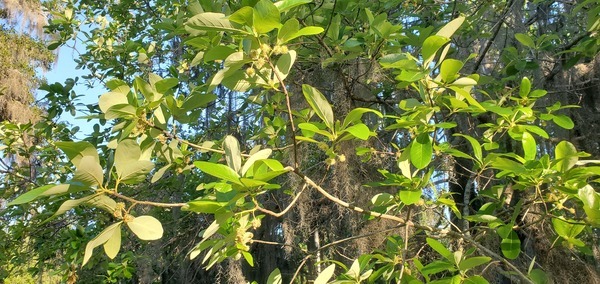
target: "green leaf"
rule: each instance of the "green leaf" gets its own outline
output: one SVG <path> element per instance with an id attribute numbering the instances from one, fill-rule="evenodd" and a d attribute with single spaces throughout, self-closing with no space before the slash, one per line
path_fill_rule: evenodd
<path id="1" fill-rule="evenodd" d="M 428 67 L 428 65 L 433 59 L 435 55 L 442 46 L 449 42 L 449 39 L 446 37 L 438 35 L 434 35 L 429 37 L 424 41 L 422 49 L 422 54 L 424 61 L 424 67 Z"/>
<path id="2" fill-rule="evenodd" d="M 241 176 L 245 176 L 247 172 L 254 164 L 257 161 L 266 159 L 271 155 L 272 151 L 271 149 L 263 149 L 259 151 L 250 156 L 246 161 L 244 165 L 241 170 Z"/>
<path id="3" fill-rule="evenodd" d="M 194 200 L 188 202 L 189 208 L 185 209 L 193 212 L 213 214 L 224 207 L 227 206 L 227 202 L 219 202 L 212 200 Z"/>
<path id="4" fill-rule="evenodd" d="M 465 271 L 474 267 L 487 263 L 492 259 L 489 257 L 483 256 L 480 256 L 476 257 L 472 257 L 462 260 L 459 264 L 459 268 L 461 271 Z"/>
<path id="5" fill-rule="evenodd" d="M 218 13 L 207 12 L 205 13 L 198 14 L 186 21 L 185 26 L 186 31 L 191 33 L 195 33 L 195 30 L 208 31 L 226 31 L 236 33 L 246 33 L 245 31 L 234 27 L 224 14 Z"/>
<path id="6" fill-rule="evenodd" d="M 368 112 L 376 114 L 376 115 L 381 118 L 384 116 L 378 111 L 373 109 L 365 108 L 355 108 L 347 114 L 347 115 L 344 119 L 344 121 L 341 128 L 344 129 L 348 127 L 351 124 L 358 122 L 360 122 L 363 115 Z"/>
<path id="7" fill-rule="evenodd" d="M 484 277 L 477 275 L 473 276 L 471 276 L 465 279 L 463 283 L 464 284 L 489 284 L 489 283 Z"/>
<path id="8" fill-rule="evenodd" d="M 458 30 L 464 21 L 466 17 L 460 16 L 450 22 L 440 29 L 436 34 L 436 35 L 441 36 L 447 38 L 451 38 L 454 33 Z"/>
<path id="9" fill-rule="evenodd" d="M 334 130 L 334 119 L 333 112 L 331 106 L 327 100 L 320 91 L 313 87 L 303 83 L 302 88 L 303 94 L 308 103 L 318 116 L 323 120 L 326 125 L 330 130 Z"/>
<path id="10" fill-rule="evenodd" d="M 344 130 L 345 131 L 351 134 L 355 137 L 362 140 L 368 140 L 368 139 L 370 135 L 370 130 L 365 124 L 361 123 L 357 124 L 356 124 L 349 127 Z"/>
<path id="11" fill-rule="evenodd" d="M 312 0 L 283 0 L 275 3 L 274 4 L 278 9 L 281 13 L 287 12 L 288 11 L 293 8 L 304 4 L 311 3 L 312 3 Z"/>
<path id="12" fill-rule="evenodd" d="M 278 30 L 278 34 L 277 36 L 278 40 L 282 43 L 285 43 L 290 40 L 295 33 L 299 31 L 300 27 L 298 20 L 295 18 L 291 18 L 283 24 L 283 26 Z"/>
<path id="13" fill-rule="evenodd" d="M 9 206 L 18 205 L 31 202 L 39 197 L 40 197 L 48 190 L 56 186 L 57 185 L 43 185 L 45 186 L 38 187 L 23 194 L 19 196 L 15 199 L 7 204 Z"/>
<path id="14" fill-rule="evenodd" d="M 480 163 L 482 163 L 483 159 L 482 148 L 480 143 L 474 138 L 470 136 L 461 134 L 455 134 L 452 136 L 459 136 L 465 138 L 470 143 L 473 150 L 473 154 L 474 154 L 476 160 Z"/>
<path id="15" fill-rule="evenodd" d="M 202 161 L 194 161 L 194 165 L 203 172 L 212 176 L 231 182 L 235 183 L 239 185 L 243 185 L 240 181 L 240 176 L 233 170 L 229 167 L 224 165 L 208 162 Z"/>
<path id="16" fill-rule="evenodd" d="M 524 152 L 524 156 L 525 160 L 533 160 L 536 158 L 537 152 L 537 146 L 534 137 L 528 132 L 523 132 L 522 137 L 522 141 Z"/>
<path id="17" fill-rule="evenodd" d="M 128 106 L 129 102 L 126 94 L 118 92 L 109 92 L 100 96 L 99 101 L 99 106 L 103 113 L 108 113 L 109 109 L 110 109 L 117 106 Z"/>
<path id="18" fill-rule="evenodd" d="M 521 249 L 520 248 L 521 242 L 516 233 L 512 229 L 506 238 L 502 239 L 501 244 L 501 248 L 503 255 L 507 258 L 512 259 L 516 259 L 520 253 Z"/>
<path id="19" fill-rule="evenodd" d="M 74 180 L 79 181 L 86 185 L 93 186 L 101 185 L 103 182 L 104 173 L 102 168 L 94 156 L 84 156 L 80 160 L 73 178 Z"/>
<path id="20" fill-rule="evenodd" d="M 159 94 L 163 94 L 167 92 L 178 85 L 180 81 L 176 78 L 167 78 L 160 80 L 154 84 L 156 85 L 155 86 L 156 90 Z"/>
<path id="21" fill-rule="evenodd" d="M 294 39 L 302 36 L 315 35 L 324 32 L 324 29 L 320 27 L 313 26 L 309 26 L 303 28 L 296 32 L 286 37 L 284 42 L 287 42 Z"/>
<path id="22" fill-rule="evenodd" d="M 567 141 L 562 141 L 555 147 L 555 151 L 556 167 L 558 171 L 564 172 L 572 168 L 576 164 L 578 160 L 577 151 L 574 145 Z"/>
<path id="23" fill-rule="evenodd" d="M 114 232 L 110 238 L 104 243 L 103 247 L 106 254 L 110 259 L 114 259 L 120 250 L 121 246 L 121 230 L 119 225 L 118 228 L 114 230 Z"/>
<path id="24" fill-rule="evenodd" d="M 515 33 L 515 38 L 522 44 L 527 47 L 534 49 L 535 47 L 535 43 L 532 38 L 528 35 L 521 33 L 517 33 L 516 35 Z"/>
<path id="25" fill-rule="evenodd" d="M 116 211 L 117 203 L 111 198 L 104 194 L 101 194 L 96 196 L 85 202 L 87 204 L 94 207 L 102 209 L 112 214 Z"/>
<path id="26" fill-rule="evenodd" d="M 62 203 L 61 205 L 55 213 L 49 218 L 45 221 L 45 222 L 57 216 L 61 215 L 75 207 L 78 206 L 83 203 L 87 202 L 98 195 L 95 194 L 94 195 L 90 195 L 82 198 L 72 200 L 68 200 Z"/>
<path id="27" fill-rule="evenodd" d="M 443 81 L 449 83 L 453 81 L 459 76 L 458 73 L 462 68 L 464 64 L 461 61 L 453 59 L 448 59 L 443 61 L 440 67 L 440 75 Z"/>
<path id="28" fill-rule="evenodd" d="M 208 50 L 204 55 L 203 60 L 204 58 L 204 62 L 208 62 L 216 60 L 224 60 L 230 55 L 236 51 L 236 50 L 230 47 L 222 45 L 217 45 Z"/>
<path id="29" fill-rule="evenodd" d="M 77 167 L 82 157 L 87 156 L 92 156 L 99 164 L 99 157 L 96 149 L 91 143 L 83 141 L 77 142 L 70 142 L 60 141 L 55 143 L 55 145 L 64 152 L 73 164 Z"/>
<path id="30" fill-rule="evenodd" d="M 256 31 L 260 34 L 267 33 L 272 30 L 279 27 L 281 25 L 280 20 L 280 13 L 278 8 L 274 5 L 272 1 L 268 0 L 261 0 L 254 6 L 253 11 L 253 26 Z"/>
<path id="31" fill-rule="evenodd" d="M 574 224 L 570 223 L 563 219 L 557 218 L 553 218 L 552 221 L 553 226 L 557 234 L 561 237 L 568 240 L 573 239 L 578 235 L 585 229 L 585 225 L 578 224 Z"/>
<path id="32" fill-rule="evenodd" d="M 216 95 L 211 93 L 207 94 L 199 92 L 192 92 L 192 94 L 186 98 L 181 107 L 184 111 L 191 111 L 201 107 L 204 107 L 209 103 L 217 99 Z"/>
<path id="33" fill-rule="evenodd" d="M 146 215 L 142 216 L 136 217 L 134 219 L 126 223 L 130 230 L 135 234 L 142 240 L 156 240 L 161 238 L 163 234 L 163 229 L 162 225 L 159 220 L 151 216 Z"/>
<path id="34" fill-rule="evenodd" d="M 432 140 L 428 133 L 422 133 L 411 143 L 410 154 L 411 163 L 418 169 L 422 169 L 426 167 L 431 162 L 433 151 Z"/>
<path id="35" fill-rule="evenodd" d="M 234 136 L 228 135 L 224 140 L 223 144 L 223 148 L 225 152 L 225 156 L 228 166 L 234 170 L 235 172 L 240 173 L 241 165 L 241 155 L 240 146 L 238 140 Z"/>
<path id="36" fill-rule="evenodd" d="M 452 256 L 452 252 L 445 247 L 442 243 L 434 239 L 430 238 L 426 238 L 426 241 L 429 246 L 445 258 L 449 260 L 453 259 Z"/>
<path id="37" fill-rule="evenodd" d="M 405 204 L 407 205 L 411 205 L 417 203 L 420 199 L 422 192 L 421 190 L 401 190 L 399 193 L 400 200 Z"/>
<path id="38" fill-rule="evenodd" d="M 269 284 L 282 284 L 282 277 L 279 269 L 277 268 L 270 273 L 266 283 Z"/>
<path id="39" fill-rule="evenodd" d="M 554 115 L 552 119 L 554 123 L 565 129 L 572 129 L 574 128 L 574 124 L 570 117 L 569 117 L 565 115 Z"/>
<path id="40" fill-rule="evenodd" d="M 115 153 L 115 157 L 114 166 L 115 166 L 117 175 L 122 183 L 131 184 L 138 183 L 144 180 L 149 172 L 154 168 L 154 164 L 150 161 L 146 160 L 140 160 L 142 153 L 140 147 L 134 139 L 127 139 L 118 143 Z"/>
<path id="41" fill-rule="evenodd" d="M 316 284 L 326 284 L 333 275 L 335 270 L 335 264 L 331 264 L 331 265 L 324 269 L 318 276 L 313 283 Z"/>
<path id="42" fill-rule="evenodd" d="M 525 98 L 529 95 L 531 88 L 531 84 L 530 80 L 526 77 L 524 77 L 521 82 L 521 83 L 519 91 L 519 95 L 521 98 Z"/>
<path id="43" fill-rule="evenodd" d="M 532 269 L 532 270 L 529 274 L 529 276 L 534 283 L 537 284 L 545 284 L 550 283 L 549 280 L 549 279 L 545 272 L 539 269 Z"/>
<path id="44" fill-rule="evenodd" d="M 134 80 L 134 89 L 142 93 L 146 100 L 150 102 L 154 102 L 162 97 L 162 94 L 159 94 L 151 85 L 141 78 L 137 76 Z"/>
<path id="45" fill-rule="evenodd" d="M 88 242 L 86 246 L 83 260 L 82 265 L 83 266 L 88 262 L 93 253 L 93 249 L 105 243 L 112 238 L 116 231 L 120 231 L 120 227 L 123 222 L 118 222 L 109 226 L 105 229 L 97 236 L 89 242 Z"/>
<path id="46" fill-rule="evenodd" d="M 234 22 L 239 24 L 244 25 L 252 26 L 253 22 L 253 8 L 248 6 L 244 6 L 230 15 L 228 18 L 231 22 Z"/>
<path id="47" fill-rule="evenodd" d="M 274 75 L 274 80 L 281 80 L 283 81 L 288 76 L 291 69 L 296 59 L 296 51 L 292 50 L 291 49 L 288 53 L 281 55 L 277 62 L 275 66 Z"/>

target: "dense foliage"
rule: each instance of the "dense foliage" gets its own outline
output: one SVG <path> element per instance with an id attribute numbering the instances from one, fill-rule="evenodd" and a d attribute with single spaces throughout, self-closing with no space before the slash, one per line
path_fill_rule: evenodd
<path id="1" fill-rule="evenodd" d="M 598 127 L 596 59 L 600 21 L 598 1 L 409 1 L 296 0 L 268 1 L 70 1 L 52 12 L 45 32 L 54 36 L 49 49 L 77 41 L 86 47 L 75 61 L 90 74 L 83 79 L 88 85 L 101 84 L 106 90 L 95 104 L 79 107 L 94 129 L 82 142 L 72 138 L 78 128 L 55 122 L 77 108 L 76 78 L 44 85 L 45 116 L 36 123 L 5 122 L 0 130 L 4 154 L 15 161 L 4 174 L 2 221 L 1 274 L 10 275 L 29 265 L 34 276 L 50 268 L 60 274 L 64 282 L 203 283 L 308 283 L 544 283 L 597 282 L 600 269 L 600 202 L 597 134 L 588 127 Z M 26 143 L 26 137 L 37 137 L 34 144 Z"/>

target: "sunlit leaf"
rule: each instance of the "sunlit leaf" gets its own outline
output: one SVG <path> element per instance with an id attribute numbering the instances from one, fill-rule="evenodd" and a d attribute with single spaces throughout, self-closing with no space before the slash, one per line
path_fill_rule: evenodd
<path id="1" fill-rule="evenodd" d="M 118 222 L 109 226 L 105 229 L 97 236 L 93 239 L 87 243 L 85 250 L 82 266 L 84 266 L 88 262 L 92 255 L 94 248 L 104 244 L 118 231 L 120 232 L 120 227 L 123 222 Z"/>
<path id="2" fill-rule="evenodd" d="M 274 5 L 272 1 L 268 0 L 261 0 L 254 6 L 253 11 L 253 26 L 259 34 L 266 33 L 274 29 L 279 27 L 281 25 L 280 20 L 280 12 L 278 8 Z"/>
<path id="3" fill-rule="evenodd" d="M 235 172 L 239 173 L 241 168 L 241 157 L 240 146 L 238 140 L 234 136 L 228 135 L 224 140 L 223 144 L 223 148 L 225 152 L 225 156 L 228 166 L 234 170 Z"/>
<path id="4" fill-rule="evenodd" d="M 103 246 L 106 254 L 110 259 L 114 259 L 120 250 L 121 246 L 121 230 L 119 225 L 118 228 L 114 230 L 114 232 L 110 238 L 108 240 Z"/>
<path id="5" fill-rule="evenodd" d="M 193 164 L 203 172 L 212 176 L 228 181 L 241 185 L 242 185 L 239 179 L 240 177 L 236 172 L 229 167 L 224 165 L 209 162 L 201 161 L 197 161 Z"/>
<path id="6" fill-rule="evenodd" d="M 503 254 L 506 258 L 512 259 L 516 259 L 520 253 L 521 249 L 520 248 L 521 242 L 517 234 L 512 230 L 511 230 L 507 237 L 501 240 L 501 250 Z"/>
<path id="7" fill-rule="evenodd" d="M 331 264 L 320 273 L 313 283 L 316 284 L 326 284 L 333 275 L 335 270 L 335 264 Z"/>
<path id="8" fill-rule="evenodd" d="M 282 282 L 282 277 L 279 269 L 277 268 L 270 273 L 266 283 L 269 284 L 281 284 Z"/>
<path id="9" fill-rule="evenodd" d="M 333 112 L 331 106 L 327 100 L 320 91 L 310 85 L 302 84 L 302 90 L 305 98 L 311 107 L 315 112 L 323 121 L 329 129 L 333 130 L 334 124 L 334 119 Z"/>
<path id="10" fill-rule="evenodd" d="M 413 165 L 418 169 L 422 169 L 426 167 L 431 162 L 433 151 L 432 140 L 428 133 L 423 133 L 416 137 L 411 144 L 410 153 L 410 160 Z"/>
<path id="11" fill-rule="evenodd" d="M 163 228 L 161 223 L 155 218 L 151 216 L 146 215 L 142 216 L 136 217 L 134 219 L 126 223 L 133 233 L 137 235 L 141 240 L 156 240 L 161 238 L 163 234 Z"/>

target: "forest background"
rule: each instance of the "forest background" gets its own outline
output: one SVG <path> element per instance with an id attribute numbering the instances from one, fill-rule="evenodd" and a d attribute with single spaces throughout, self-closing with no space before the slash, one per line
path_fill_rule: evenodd
<path id="1" fill-rule="evenodd" d="M 498 0 L 480 1 L 396 1 L 310 0 L 176 1 L 166 0 L 76 1 L 3 0 L 0 5 L 0 146 L 3 157 L 0 161 L 0 279 L 5 283 L 467 283 L 600 283 L 600 195 L 598 188 L 600 145 L 599 49 L 600 1 Z M 84 76 L 48 83 L 42 71 L 51 69 L 58 50 L 74 48 L 73 59 Z M 75 114 L 92 126 L 84 133 L 71 120 Z M 78 93 L 74 90 L 83 85 L 106 91 Z"/>

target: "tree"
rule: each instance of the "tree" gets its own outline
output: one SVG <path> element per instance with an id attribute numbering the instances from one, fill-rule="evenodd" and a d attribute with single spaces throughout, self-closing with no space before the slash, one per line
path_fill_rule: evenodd
<path id="1" fill-rule="evenodd" d="M 597 190 L 598 161 L 577 150 L 567 131 L 574 129 L 573 99 L 556 96 L 565 78 L 597 55 L 598 2 L 508 1 L 469 2 L 399 1 L 263 1 L 200 1 L 185 5 L 174 1 L 146 2 L 122 1 L 115 5 L 88 1 L 69 3 L 64 14 L 55 14 L 47 30 L 62 35 L 51 47 L 67 42 L 84 22 L 98 26 L 85 33 L 87 49 L 77 62 L 108 88 L 86 118 L 112 125 L 110 133 L 97 130 L 85 141 L 57 141 L 45 147 L 50 154 L 60 150 L 72 166 L 59 165 L 60 176 L 48 175 L 42 185 L 12 199 L 9 205 L 44 209 L 48 223 L 72 222 L 72 228 L 62 227 L 70 242 L 68 275 L 89 281 L 94 274 L 103 272 L 110 283 L 125 278 L 141 282 L 256 282 L 260 283 L 305 282 L 485 283 L 507 281 L 534 283 L 579 281 L 586 284 L 598 279 L 600 195 Z M 566 254 L 578 260 L 567 264 L 556 257 Z M 593 101 L 593 92 L 585 93 Z"/>

